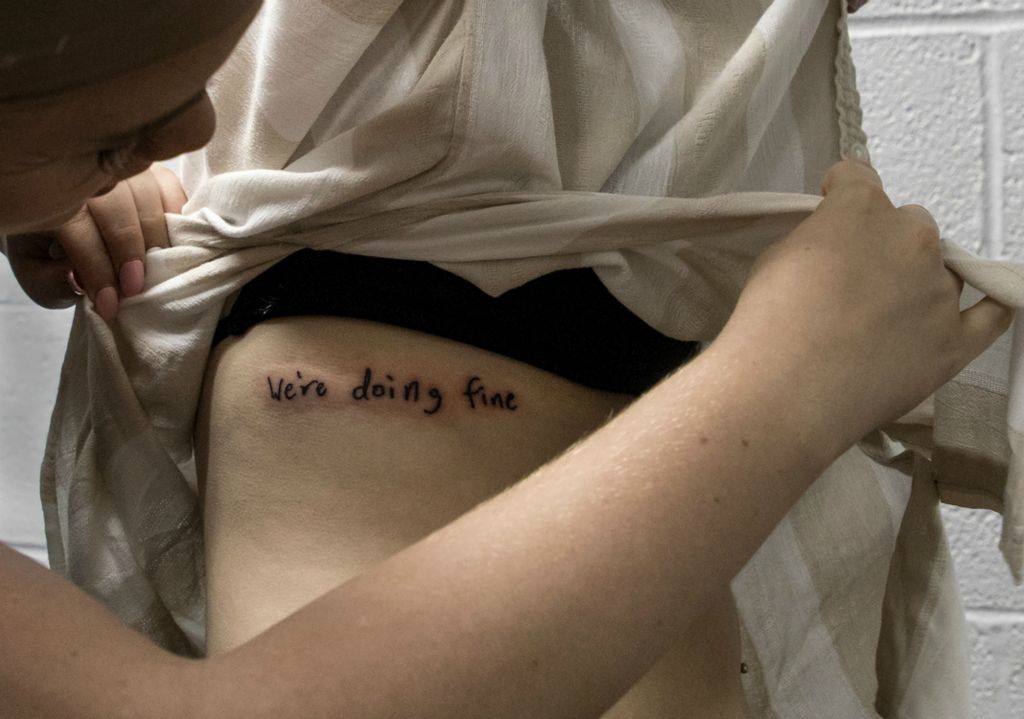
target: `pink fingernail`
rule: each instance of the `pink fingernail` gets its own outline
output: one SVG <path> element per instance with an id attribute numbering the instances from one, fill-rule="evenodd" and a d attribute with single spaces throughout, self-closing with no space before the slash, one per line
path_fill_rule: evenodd
<path id="1" fill-rule="evenodd" d="M 67 281 L 73 293 L 78 296 L 84 296 L 85 292 L 78 281 L 77 277 L 74 270 L 68 270 Z"/>
<path id="2" fill-rule="evenodd" d="M 94 303 L 96 311 L 105 321 L 110 322 L 115 318 L 118 310 L 118 300 L 116 290 L 112 287 L 107 286 L 100 290 L 96 295 Z"/>
<path id="3" fill-rule="evenodd" d="M 144 263 L 140 260 L 133 260 L 122 265 L 119 274 L 119 279 L 121 291 L 124 297 L 129 297 L 141 293 L 144 287 Z"/>

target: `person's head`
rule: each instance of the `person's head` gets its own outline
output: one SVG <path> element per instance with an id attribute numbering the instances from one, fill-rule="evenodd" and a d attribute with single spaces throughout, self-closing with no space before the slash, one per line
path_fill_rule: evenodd
<path id="1" fill-rule="evenodd" d="M 5 11 L 0 37 L 0 233 L 11 234 L 53 228 L 70 218 L 89 199 L 156 162 L 203 146 L 213 134 L 215 115 L 204 88 L 210 76 L 226 59 L 259 8 L 262 0 L 98 0 L 56 0 L 45 3 L 13 3 Z"/>

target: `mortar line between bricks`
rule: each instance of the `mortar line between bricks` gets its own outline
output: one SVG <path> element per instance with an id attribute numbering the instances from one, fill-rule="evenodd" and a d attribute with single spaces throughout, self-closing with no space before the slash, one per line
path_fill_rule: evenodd
<path id="1" fill-rule="evenodd" d="M 942 14 L 922 16 L 900 16 L 852 18 L 850 22 L 851 39 L 906 35 L 958 34 L 967 32 L 979 34 L 995 34 L 1024 29 L 1024 11 L 1010 11 L 1004 12 L 982 11 L 962 14 Z"/>
<path id="2" fill-rule="evenodd" d="M 1004 249 L 1003 226 L 1003 192 L 1005 168 L 1002 149 L 1004 130 L 1003 105 L 1001 73 L 1002 46 L 1001 37 L 990 37 L 985 44 L 982 63 L 982 78 L 985 95 L 983 102 L 985 114 L 984 125 L 985 166 L 984 179 L 985 212 L 983 225 L 982 252 L 989 257 L 1001 257 Z"/>
<path id="3" fill-rule="evenodd" d="M 965 611 L 967 621 L 972 624 L 987 626 L 997 625 L 1018 624 L 1024 625 L 1024 611 L 1016 610 L 981 608 L 970 608 Z"/>

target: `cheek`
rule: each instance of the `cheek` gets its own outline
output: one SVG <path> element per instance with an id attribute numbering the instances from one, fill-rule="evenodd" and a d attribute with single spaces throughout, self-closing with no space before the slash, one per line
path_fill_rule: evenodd
<path id="1" fill-rule="evenodd" d="M 168 159 L 203 147 L 211 138 L 215 129 L 216 121 L 213 105 L 207 97 L 169 124 L 150 137 L 151 149 L 146 159 L 157 161 Z"/>
<path id="2" fill-rule="evenodd" d="M 11 234 L 51 229 L 70 219 L 108 180 L 100 173 L 93 172 L 89 161 L 84 158 L 60 163 L 33 171 L 11 175 L 0 175 L 0 195 L 3 199 L 0 209 L 0 233 Z"/>

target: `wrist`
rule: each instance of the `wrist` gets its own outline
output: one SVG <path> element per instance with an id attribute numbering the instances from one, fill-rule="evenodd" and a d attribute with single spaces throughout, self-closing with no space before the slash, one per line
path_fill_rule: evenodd
<path id="1" fill-rule="evenodd" d="M 792 336 L 759 330 L 750 331 L 727 326 L 706 350 L 707 360 L 715 367 L 726 367 L 736 386 L 736 395 L 743 398 L 750 411 L 759 415 L 774 436 L 790 439 L 793 451 L 802 453 L 811 464 L 822 472 L 871 428 L 851 402 L 848 386 L 842 382 L 840 369 L 830 365 L 813 346 Z"/>

